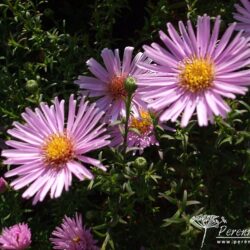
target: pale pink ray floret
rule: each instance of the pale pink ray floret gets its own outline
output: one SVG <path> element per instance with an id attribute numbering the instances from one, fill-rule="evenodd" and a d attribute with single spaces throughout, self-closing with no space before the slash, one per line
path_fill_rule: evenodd
<path id="1" fill-rule="evenodd" d="M 239 30 L 244 30 L 249 37 L 250 33 L 250 1 L 248 0 L 240 0 L 241 4 L 235 4 L 235 9 L 236 7 L 237 12 L 234 13 L 234 18 L 237 22 L 236 29 Z"/>

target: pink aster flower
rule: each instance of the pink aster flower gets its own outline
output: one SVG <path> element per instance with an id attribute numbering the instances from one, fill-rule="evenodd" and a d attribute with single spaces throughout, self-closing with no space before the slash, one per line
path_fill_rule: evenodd
<path id="1" fill-rule="evenodd" d="M 3 228 L 2 234 L 0 236 L 0 248 L 4 250 L 12 250 L 10 249 L 17 250 L 22 250 L 26 249 L 30 246 L 31 242 L 31 232 L 27 224 L 21 223 L 19 224 L 17 224 L 8 228 Z"/>
<path id="2" fill-rule="evenodd" d="M 238 4 L 235 5 L 237 12 L 238 13 L 234 13 L 234 17 L 238 22 L 236 26 L 236 29 L 239 30 L 244 30 L 249 36 L 250 34 L 250 1 L 248 0 L 241 0 L 242 5 Z"/>
<path id="3" fill-rule="evenodd" d="M 159 144 L 155 136 L 154 126 L 153 125 L 153 121 L 151 115 L 148 111 L 142 109 L 137 113 L 131 114 L 130 120 L 129 123 L 128 142 L 127 143 L 129 148 L 134 148 L 132 147 L 138 148 L 139 152 L 142 153 L 144 149 L 152 145 L 159 145 Z M 124 125 L 116 125 L 114 126 L 110 126 L 110 130 L 111 138 L 112 138 L 110 146 L 115 147 L 116 147 L 123 144 L 124 139 L 122 131 L 124 130 Z"/>
<path id="4" fill-rule="evenodd" d="M 36 108 L 35 112 L 28 108 L 22 115 L 25 121 L 24 125 L 15 121 L 14 128 L 7 132 L 18 140 L 8 140 L 6 144 L 14 149 L 2 150 L 2 156 L 6 157 L 5 164 L 21 165 L 9 171 L 5 175 L 6 177 L 19 176 L 10 184 L 16 191 L 29 184 L 29 186 L 22 196 L 24 198 L 30 198 L 34 195 L 33 204 L 43 200 L 50 190 L 50 198 L 56 198 L 60 196 L 64 188 L 67 192 L 72 181 L 72 174 L 76 176 L 79 180 L 90 179 L 94 178 L 92 174 L 85 164 L 91 164 L 105 171 L 105 167 L 97 160 L 84 155 L 91 151 L 105 146 L 109 144 L 108 135 L 103 134 L 106 130 L 104 124 L 98 125 L 98 123 L 104 114 L 93 104 L 90 105 L 82 99 L 79 104 L 78 110 L 76 110 L 76 101 L 72 94 L 69 100 L 68 116 L 65 120 L 64 100 L 59 102 L 57 97 L 54 100 L 54 105 L 49 106 L 44 103 L 40 103 L 40 108 Z"/>
<path id="5" fill-rule="evenodd" d="M 229 26 L 223 35 L 219 40 L 220 17 L 216 18 L 214 26 L 211 33 L 209 16 L 205 15 L 198 18 L 197 31 L 195 32 L 190 21 L 187 22 L 187 29 L 182 22 L 179 22 L 180 36 L 171 23 L 167 23 L 168 35 L 160 30 L 160 37 L 166 48 L 164 48 L 156 43 L 152 43 L 151 46 L 144 46 L 145 54 L 153 60 L 157 65 L 140 63 L 141 68 L 154 71 L 154 75 L 148 75 L 140 78 L 138 85 L 144 86 L 144 99 L 151 104 L 147 107 L 160 112 L 160 121 L 164 121 L 168 120 L 175 121 L 182 113 L 181 126 L 186 126 L 195 110 L 198 118 L 198 125 L 203 126 L 208 125 L 208 121 L 213 121 L 213 115 L 219 115 L 225 118 L 230 109 L 229 105 L 224 101 L 222 97 L 235 98 L 235 94 L 245 94 L 248 89 L 244 86 L 250 84 L 250 70 L 243 70 L 250 62 L 250 52 L 248 39 L 242 36 L 242 31 L 232 38 L 232 35 L 235 28 L 235 23 Z"/>
<path id="6" fill-rule="evenodd" d="M 125 106 L 124 101 L 127 95 L 125 88 L 125 81 L 128 76 L 132 77 L 136 79 L 139 75 L 147 73 L 147 71 L 141 69 L 136 66 L 136 63 L 141 62 L 149 63 L 150 61 L 142 53 L 138 53 L 132 60 L 133 47 L 125 47 L 122 63 L 119 55 L 119 51 L 117 48 L 114 52 L 111 50 L 106 48 L 102 51 L 101 55 L 103 59 L 105 67 L 100 64 L 94 59 L 92 58 L 87 61 L 88 68 L 95 77 L 79 76 L 78 80 L 74 81 L 84 90 L 82 95 L 87 95 L 90 97 L 95 97 L 99 98 L 96 102 L 98 107 L 106 112 L 105 118 L 113 121 L 120 117 L 125 115 Z M 132 110 L 137 109 L 137 107 L 145 105 L 142 101 L 139 93 L 137 89 L 134 95 L 132 106 Z"/>
<path id="7" fill-rule="evenodd" d="M 76 214 L 75 218 L 70 218 L 66 216 L 65 217 L 60 227 L 56 227 L 56 229 L 52 232 L 52 236 L 50 239 L 53 245 L 53 249 L 74 250 L 96 250 L 100 249 L 96 246 L 96 242 L 93 238 L 89 229 L 87 230 L 82 224 L 82 219 L 81 215 Z"/>

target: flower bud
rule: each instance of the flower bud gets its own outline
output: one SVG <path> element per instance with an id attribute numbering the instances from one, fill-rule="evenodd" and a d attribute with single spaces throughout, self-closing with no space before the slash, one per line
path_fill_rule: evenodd
<path id="1" fill-rule="evenodd" d="M 0 177 L 0 193 L 4 193 L 6 190 L 8 185 L 6 181 L 3 177 Z"/>
<path id="2" fill-rule="evenodd" d="M 36 91 L 38 88 L 38 84 L 36 80 L 29 80 L 27 81 L 25 86 L 28 91 L 32 93 Z"/>
<path id="3" fill-rule="evenodd" d="M 145 168 L 147 165 L 147 160 L 143 157 L 137 157 L 134 162 L 134 166 L 140 168 Z"/>
<path id="4" fill-rule="evenodd" d="M 52 9 L 48 8 L 46 8 L 43 13 L 45 14 L 43 15 L 49 18 L 53 18 L 54 12 Z"/>
<path id="5" fill-rule="evenodd" d="M 90 210 L 88 211 L 87 211 L 85 215 L 86 219 L 91 220 L 92 220 L 97 216 L 95 211 L 94 210 Z"/>
<path id="6" fill-rule="evenodd" d="M 131 77 L 127 77 L 125 81 L 125 89 L 129 94 L 133 94 L 137 88 L 136 82 L 135 78 Z"/>

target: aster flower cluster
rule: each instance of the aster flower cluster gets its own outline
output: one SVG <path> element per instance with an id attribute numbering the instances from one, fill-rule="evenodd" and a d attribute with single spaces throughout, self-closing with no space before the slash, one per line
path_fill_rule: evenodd
<path id="1" fill-rule="evenodd" d="M 250 47 L 248 34 L 250 34 L 250 0 L 241 0 L 241 4 L 237 4 L 234 16 L 239 23 L 230 24 L 222 36 L 220 33 L 220 16 L 216 17 L 214 23 L 208 15 L 199 16 L 195 28 L 190 21 L 178 23 L 178 30 L 171 23 L 167 23 L 167 32 L 158 31 L 162 44 L 154 43 L 143 46 L 144 52 L 139 52 L 133 57 L 134 47 L 125 47 L 122 59 L 118 49 L 112 50 L 105 48 L 101 53 L 102 63 L 97 62 L 93 57 L 87 61 L 87 66 L 92 76 L 80 75 L 75 82 L 81 90 L 79 99 L 72 94 L 65 106 L 65 101 L 55 97 L 52 105 L 43 102 L 34 110 L 27 108 L 22 114 L 23 122 L 13 122 L 13 128 L 7 131 L 12 138 L 5 143 L 10 147 L 2 151 L 2 155 L 5 159 L 4 164 L 18 166 L 4 173 L 6 178 L 16 177 L 10 183 L 10 187 L 17 190 L 27 187 L 21 197 L 28 199 L 33 197 L 33 204 L 44 201 L 45 197 L 57 198 L 70 188 L 74 176 L 81 181 L 94 178 L 90 165 L 105 171 L 107 167 L 102 164 L 100 160 L 90 157 L 88 153 L 108 146 L 134 148 L 134 155 L 138 150 L 141 155 L 146 147 L 159 145 L 156 134 L 156 125 L 160 125 L 163 129 L 174 131 L 165 124 L 169 121 L 180 123 L 181 127 L 186 127 L 192 117 L 197 117 L 198 126 L 207 126 L 214 123 L 214 116 L 220 116 L 226 118 L 231 109 L 226 99 L 235 99 L 237 95 L 244 95 L 248 90 L 250 83 L 250 70 L 246 68 L 250 63 Z M 89 230 L 83 226 L 81 215 L 76 214 L 75 218 L 64 217 L 61 227 L 56 228 L 50 239 L 55 249 L 74 249 L 95 250 L 99 249 Z M 31 243 L 31 232 L 26 224 L 18 224 L 8 228 L 4 228 L 0 237 L 0 248 L 5 249 L 27 249 Z M 0 178 L 0 192 L 4 192 L 7 184 L 5 180 Z M 127 88 L 128 80 L 132 78 L 135 83 L 135 88 Z"/>
<path id="2" fill-rule="evenodd" d="M 52 237 L 50 239 L 54 249 L 67 250 L 99 250 L 93 237 L 89 229 L 86 229 L 82 222 L 82 216 L 76 213 L 75 218 L 70 218 L 66 216 L 63 220 L 61 226 L 56 228 L 52 233 Z M 3 228 L 2 233 L 0 236 L 0 249 L 7 250 L 24 250 L 30 247 L 31 243 L 31 231 L 26 223 L 20 223 L 7 228 Z"/>
<path id="3" fill-rule="evenodd" d="M 84 98 L 80 101 L 78 110 L 76 112 L 76 102 L 73 96 L 69 97 L 68 118 L 65 118 L 64 100 L 60 101 L 56 97 L 52 106 L 43 103 L 34 111 L 28 108 L 22 115 L 25 125 L 15 121 L 13 129 L 8 130 L 9 134 L 18 139 L 5 142 L 13 149 L 3 150 L 2 156 L 7 158 L 4 163 L 19 166 L 6 173 L 6 177 L 19 176 L 9 184 L 17 191 L 29 184 L 29 188 L 22 194 L 24 198 L 34 197 L 33 204 L 43 200 L 49 191 L 51 198 L 59 197 L 64 189 L 68 190 L 72 180 L 72 173 L 80 180 L 93 178 L 92 174 L 84 164 L 91 164 L 105 171 L 106 169 L 99 161 L 84 155 L 90 151 L 106 146 L 110 143 L 109 136 L 105 131 L 104 125 L 126 117 L 126 100 L 129 94 L 126 88 L 126 81 L 132 77 L 138 87 L 132 95 L 131 103 L 129 103 L 129 113 L 132 117 L 127 117 L 129 132 L 125 132 L 129 147 L 137 147 L 141 154 L 146 147 L 157 144 L 153 122 L 150 113 L 156 113 L 159 117 L 159 122 L 163 123 L 169 120 L 175 122 L 181 115 L 181 127 L 187 126 L 193 114 L 197 114 L 199 126 L 207 126 L 209 122 L 213 123 L 214 117 L 219 115 L 225 118 L 230 109 L 223 97 L 235 99 L 237 94 L 245 94 L 250 83 L 250 70 L 244 68 L 250 63 L 250 57 L 249 38 L 242 36 L 242 31 L 232 38 L 236 24 L 231 24 L 220 39 L 219 37 L 220 17 L 216 18 L 212 29 L 210 17 L 205 15 L 198 18 L 196 31 L 189 20 L 186 27 L 183 22 L 179 21 L 179 33 L 171 23 L 167 24 L 168 35 L 160 31 L 160 37 L 165 47 L 155 43 L 143 46 L 145 53 L 140 52 L 133 58 L 133 47 L 125 47 L 122 61 L 119 54 L 119 50 L 104 49 L 101 54 L 105 67 L 92 58 L 87 61 L 87 65 L 93 76 L 79 76 L 75 83 L 79 85 L 83 96 L 98 98 L 95 103 L 90 105 Z M 111 126 L 109 132 L 112 136 L 110 146 L 120 146 L 124 141 L 122 130 L 127 129 L 123 126 Z M 250 7 L 244 0 L 246 8 Z"/>

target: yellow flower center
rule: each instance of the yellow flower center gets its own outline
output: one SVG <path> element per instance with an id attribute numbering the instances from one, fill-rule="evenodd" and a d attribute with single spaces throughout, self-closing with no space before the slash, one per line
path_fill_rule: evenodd
<path id="1" fill-rule="evenodd" d="M 71 140 L 67 135 L 63 134 L 64 135 L 53 134 L 47 139 L 45 144 L 43 147 L 43 149 L 45 157 L 45 162 L 48 164 L 56 167 L 62 164 L 64 164 L 69 160 L 73 158 L 73 144 Z"/>
<path id="2" fill-rule="evenodd" d="M 152 125 L 152 119 L 149 113 L 145 111 L 141 111 L 140 116 L 141 117 L 135 118 L 137 117 L 132 117 L 130 123 L 130 127 L 133 128 L 137 129 L 141 134 L 143 134 L 147 133 Z"/>
<path id="3" fill-rule="evenodd" d="M 124 76 L 114 76 L 111 80 L 108 85 L 108 90 L 113 99 L 118 99 L 126 97 L 127 94 L 125 88 L 125 83 L 126 77 Z"/>
<path id="4" fill-rule="evenodd" d="M 201 58 L 193 58 L 193 59 L 185 61 L 183 66 L 181 66 L 181 72 L 179 76 L 180 81 L 180 85 L 185 89 L 188 90 L 193 93 L 196 93 L 203 90 L 207 89 L 212 86 L 214 77 L 214 64 L 209 59 Z"/>

